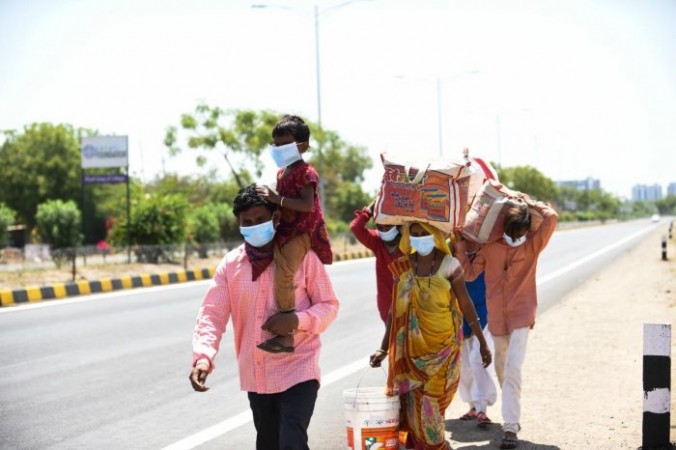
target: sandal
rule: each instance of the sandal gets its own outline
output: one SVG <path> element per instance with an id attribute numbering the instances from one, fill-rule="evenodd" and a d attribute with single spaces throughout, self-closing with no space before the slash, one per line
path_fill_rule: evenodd
<path id="1" fill-rule="evenodd" d="M 518 444 L 518 440 L 516 434 L 510 433 L 505 433 L 500 444 L 500 449 L 513 449 L 517 448 Z"/>
<path id="2" fill-rule="evenodd" d="M 475 410 L 475 408 L 471 408 L 469 411 L 459 418 L 461 420 L 466 420 L 464 421 L 473 420 L 477 418 L 476 408 Z"/>
<path id="3" fill-rule="evenodd" d="M 478 424 L 479 427 L 485 428 L 492 423 L 491 419 L 487 416 L 485 412 L 484 413 L 483 411 L 478 413 L 476 417 Z"/>
<path id="4" fill-rule="evenodd" d="M 272 353 L 283 353 L 287 352 L 289 353 L 294 351 L 294 346 L 286 346 L 281 343 L 275 338 L 271 338 L 257 345 L 259 349 Z"/>

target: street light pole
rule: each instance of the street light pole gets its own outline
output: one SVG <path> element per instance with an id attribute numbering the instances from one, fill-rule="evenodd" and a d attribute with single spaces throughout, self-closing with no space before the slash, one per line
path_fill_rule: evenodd
<path id="1" fill-rule="evenodd" d="M 460 72 L 450 76 L 444 77 L 443 78 L 438 76 L 434 79 L 436 87 L 437 118 L 438 147 L 439 153 L 439 157 L 443 157 L 443 113 L 442 90 L 443 81 L 450 81 L 465 75 L 475 75 L 481 72 L 477 69 L 472 69 L 466 71 Z M 414 78 L 402 75 L 396 75 L 396 78 L 403 79 L 412 79 L 429 83 L 432 79 L 428 78 Z"/>
<path id="2" fill-rule="evenodd" d="M 317 124 L 320 129 L 322 125 L 321 88 L 320 51 L 319 26 L 319 18 L 320 14 L 343 7 L 355 2 L 364 1 L 371 1 L 369 0 L 349 0 L 342 3 L 324 8 L 323 10 L 320 10 L 318 2 L 315 2 L 313 7 L 314 19 L 315 50 L 316 74 L 316 88 L 317 110 Z M 319 173 L 319 193 L 321 208 L 325 213 L 325 182 L 322 174 L 324 170 L 324 160 L 321 141 L 319 141 L 318 155 L 319 163 L 318 171 Z M 275 7 L 285 9 L 301 11 L 300 9 L 292 7 L 273 4 L 254 4 L 250 7 L 262 9 L 262 8 Z"/>
<path id="3" fill-rule="evenodd" d="M 317 124 L 321 127 L 322 118 L 321 117 L 321 90 L 320 67 L 320 56 L 319 33 L 319 9 L 318 4 L 315 3 L 314 8 L 314 16 L 315 38 L 315 46 L 316 68 L 316 86 L 317 108 Z"/>
<path id="4" fill-rule="evenodd" d="M 317 123 L 319 128 L 322 128 L 321 100 L 320 53 L 319 28 L 319 6 L 315 2 L 314 7 L 315 48 L 316 70 L 316 87 L 317 109 Z M 326 214 L 325 201 L 325 183 L 323 174 L 324 172 L 324 161 L 321 141 L 318 141 L 319 177 L 319 196 L 321 209 L 324 214 Z"/>
<path id="5" fill-rule="evenodd" d="M 496 113 L 496 143 L 498 162 L 499 165 L 502 166 L 501 155 L 501 148 L 500 117 L 500 113 Z"/>
<path id="6" fill-rule="evenodd" d="M 443 133 L 442 128 L 443 130 L 442 119 L 442 104 L 441 97 L 442 99 L 441 90 L 441 80 L 438 76 L 436 80 L 437 96 L 437 104 L 438 126 L 438 137 L 439 157 L 443 157 Z"/>

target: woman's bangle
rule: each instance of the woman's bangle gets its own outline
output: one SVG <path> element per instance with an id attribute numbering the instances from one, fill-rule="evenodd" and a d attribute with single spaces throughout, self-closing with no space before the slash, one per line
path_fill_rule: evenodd
<path id="1" fill-rule="evenodd" d="M 480 322 L 479 318 L 477 318 L 473 321 L 468 323 L 469 326 L 471 327 L 473 324 L 478 323 Z"/>
<path id="2" fill-rule="evenodd" d="M 377 350 L 374 352 L 377 354 L 386 354 L 387 352 L 387 351 L 381 348 Z"/>
<path id="3" fill-rule="evenodd" d="M 280 207 L 283 207 L 283 202 L 285 198 L 286 197 L 282 196 L 280 202 Z"/>

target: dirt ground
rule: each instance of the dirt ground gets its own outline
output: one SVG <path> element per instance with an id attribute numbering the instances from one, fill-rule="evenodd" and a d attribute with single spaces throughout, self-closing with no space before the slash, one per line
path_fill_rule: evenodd
<path id="1" fill-rule="evenodd" d="M 530 335 L 524 368 L 522 391 L 522 416 L 519 449 L 555 450 L 560 449 L 637 449 L 642 443 L 643 386 L 642 379 L 643 323 L 673 323 L 676 316 L 676 240 L 670 240 L 668 248 L 669 261 L 661 261 L 660 240 L 669 225 L 662 225 L 642 242 L 574 291 L 540 317 Z M 478 432 L 476 423 L 457 420 L 468 408 L 457 396 L 447 411 L 447 428 L 453 449 L 480 449 L 497 448 L 502 433 L 499 425 L 493 425 L 486 431 Z M 671 439 L 676 441 L 676 402 L 672 383 L 671 408 Z M 502 421 L 499 401 L 488 410 L 489 417 L 498 424 Z M 672 356 L 676 347 L 676 330 L 672 329 Z M 676 372 L 676 364 L 672 363 L 672 381 Z"/>

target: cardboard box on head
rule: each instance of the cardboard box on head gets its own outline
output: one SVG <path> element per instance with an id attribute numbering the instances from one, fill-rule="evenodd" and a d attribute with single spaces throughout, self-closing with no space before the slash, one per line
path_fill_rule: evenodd
<path id="1" fill-rule="evenodd" d="M 510 189 L 495 180 L 487 180 L 477 193 L 467 214 L 462 229 L 462 235 L 466 238 L 480 244 L 496 241 L 503 237 L 504 230 L 504 221 L 505 213 L 511 206 L 523 203 L 520 192 Z M 531 216 L 531 231 L 537 229 L 543 220 L 541 214 L 534 209 L 529 207 L 529 212 Z"/>
<path id="2" fill-rule="evenodd" d="M 445 233 L 450 234 L 456 226 L 464 222 L 470 178 L 470 172 L 465 163 L 445 160 L 424 161 L 412 164 L 408 162 L 390 160 L 384 152 L 381 157 L 384 168 L 384 174 L 374 212 L 376 224 L 398 225 L 408 222 L 424 222 L 436 227 Z"/>

